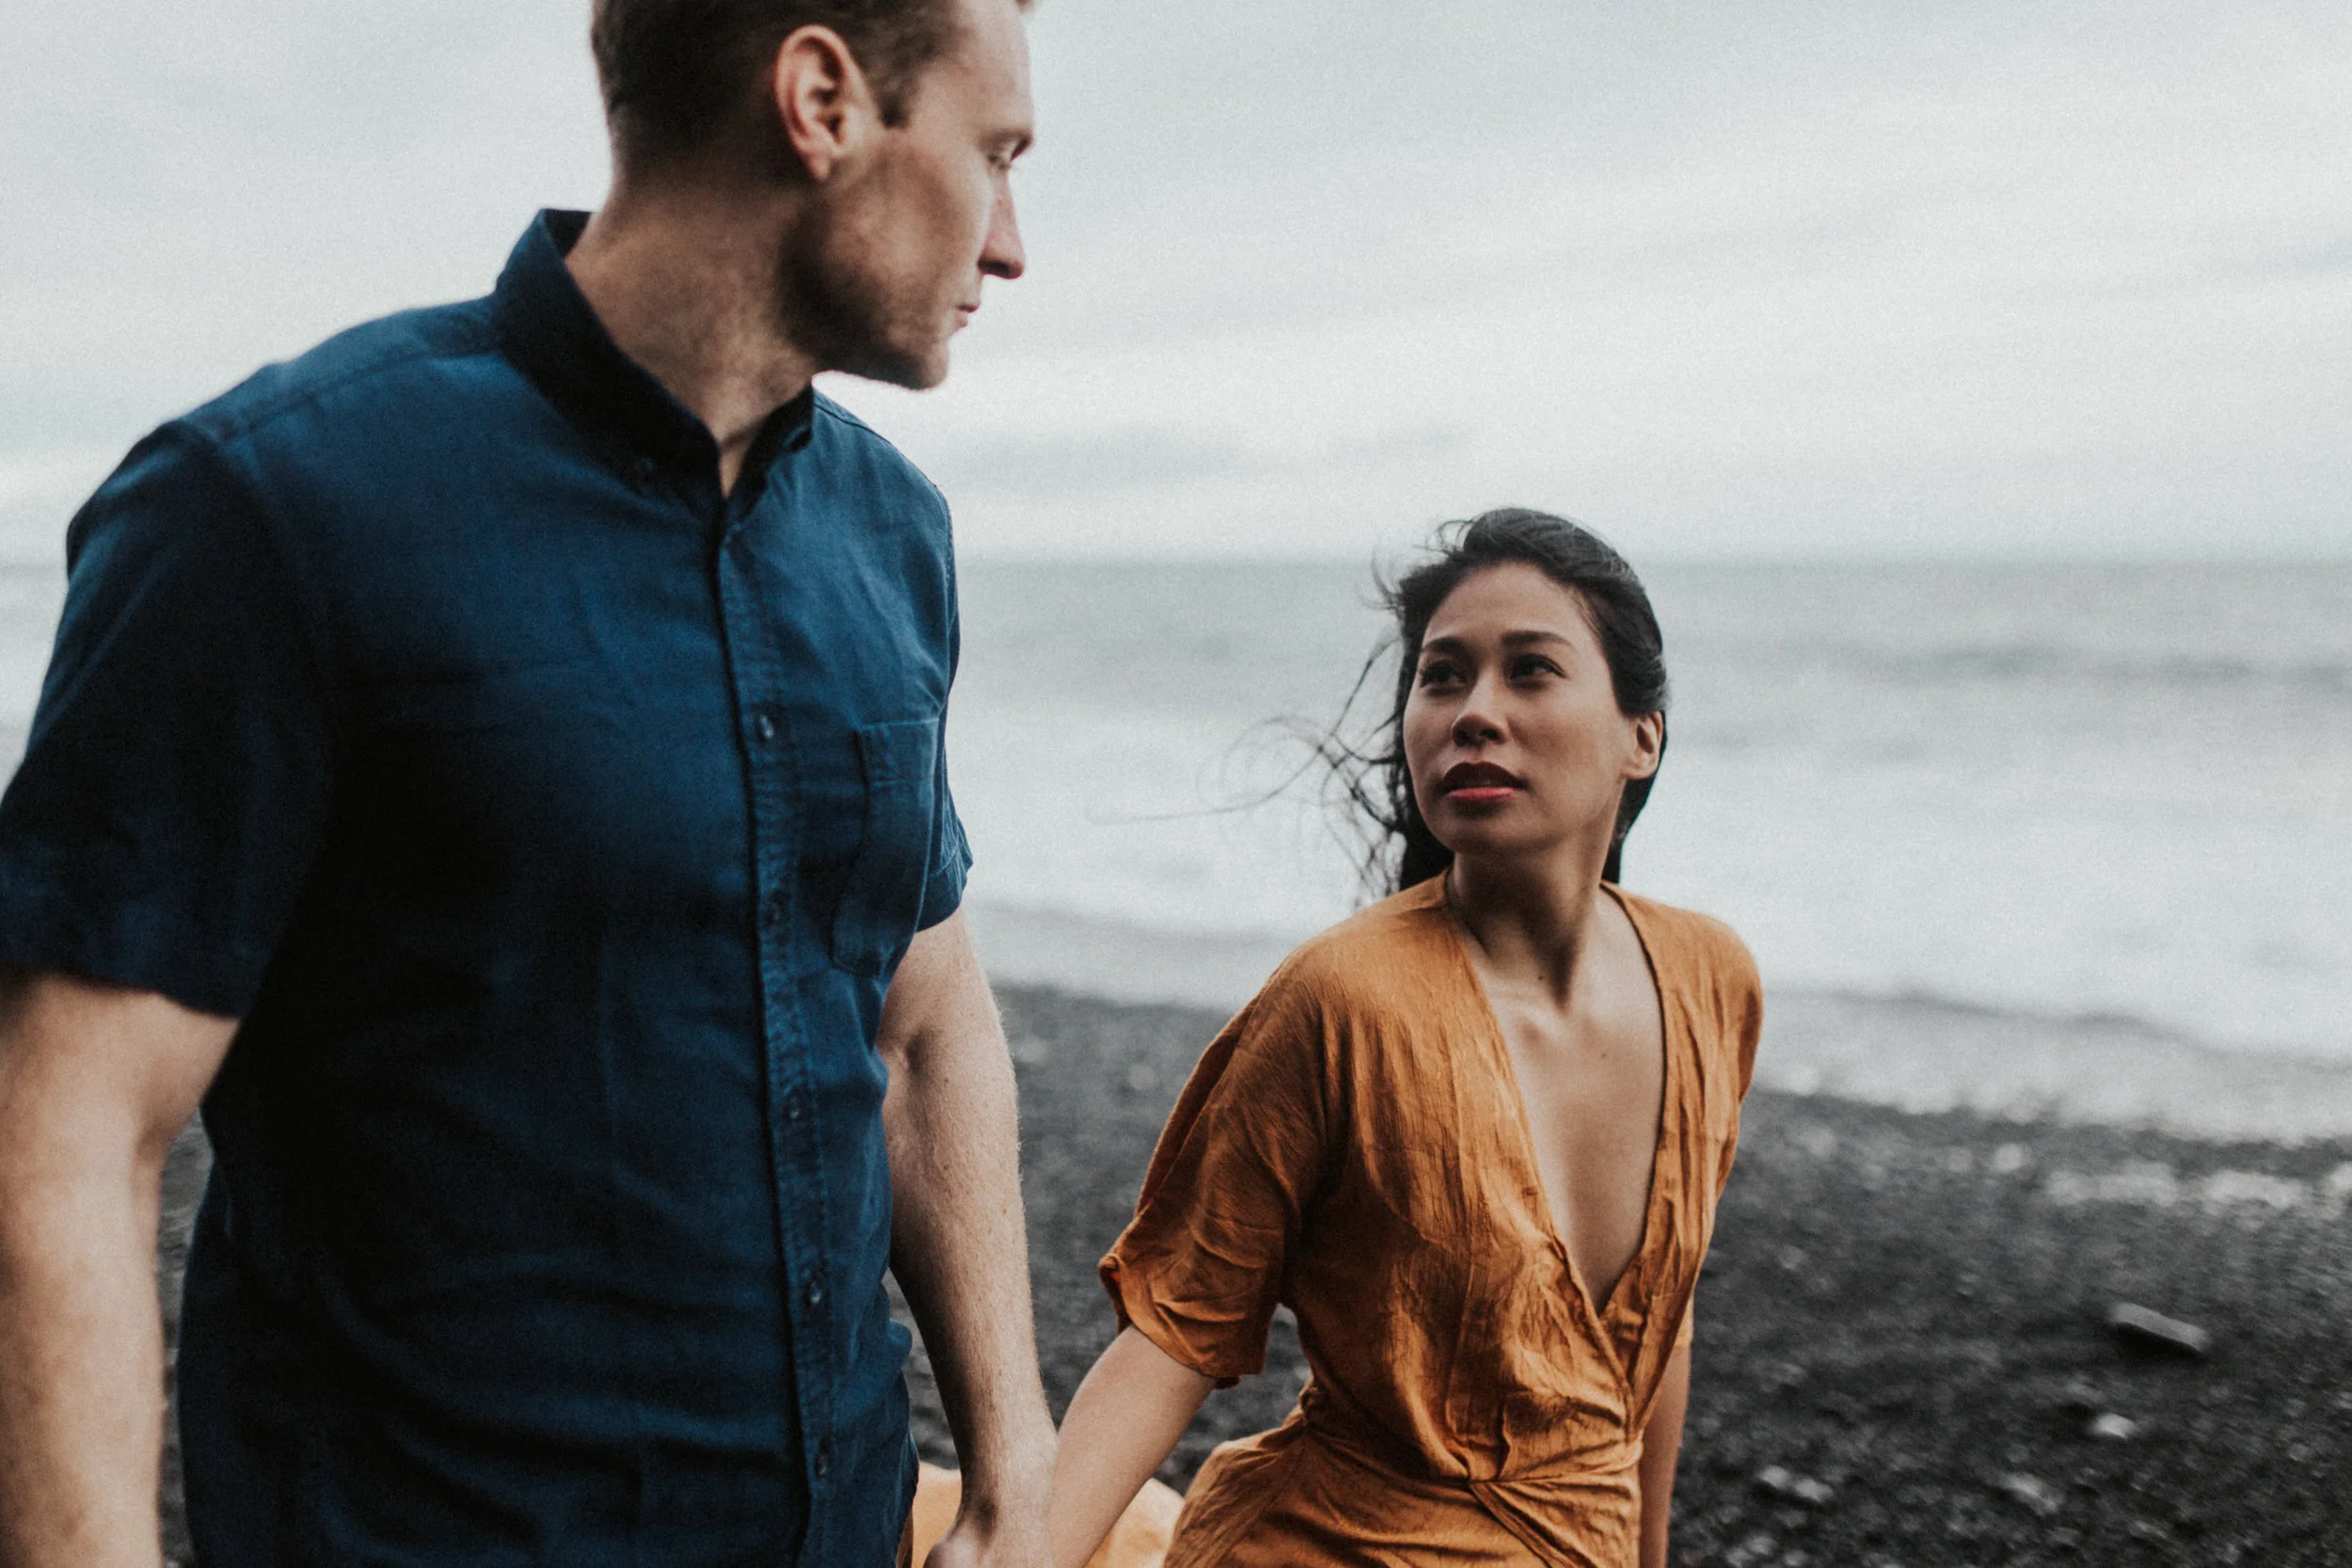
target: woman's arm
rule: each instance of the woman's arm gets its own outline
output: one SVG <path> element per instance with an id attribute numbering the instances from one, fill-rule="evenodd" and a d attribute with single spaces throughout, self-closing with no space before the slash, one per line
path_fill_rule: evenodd
<path id="1" fill-rule="evenodd" d="M 1213 1386 L 1215 1381 L 1177 1362 L 1133 1327 L 1125 1328 L 1106 1349 L 1079 1386 L 1062 1424 L 1047 1523 L 1055 1568 L 1083 1568 L 1152 1473 L 1165 1462 Z"/>
<path id="2" fill-rule="evenodd" d="M 1687 1344 L 1674 1353 L 1665 1370 L 1644 1437 L 1643 1453 L 1637 1471 L 1642 1511 L 1641 1568 L 1666 1568 L 1673 1488 L 1690 1389 L 1691 1350 Z"/>

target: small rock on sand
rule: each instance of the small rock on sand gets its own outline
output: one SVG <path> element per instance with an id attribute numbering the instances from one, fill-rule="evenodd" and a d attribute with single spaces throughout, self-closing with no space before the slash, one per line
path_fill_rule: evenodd
<path id="1" fill-rule="evenodd" d="M 1772 1465 L 1760 1469 L 1754 1481 L 1758 1490 L 1773 1497 L 1817 1508 L 1825 1506 L 1834 1500 L 1835 1491 L 1824 1482 L 1813 1478 L 1799 1475 L 1779 1465 Z"/>
<path id="2" fill-rule="evenodd" d="M 2113 1442 L 2127 1442 L 2137 1438 L 2139 1431 L 2138 1423 L 2120 1414 L 2110 1412 L 2098 1415 L 2090 1421 L 2085 1433 L 2091 1439 Z"/>
<path id="3" fill-rule="evenodd" d="M 2201 1358 L 2211 1354 L 2211 1335 L 2203 1328 L 2134 1304 L 2119 1303 L 2111 1307 L 2106 1320 L 2110 1330 L 2118 1339 L 2135 1346 Z"/>
<path id="4" fill-rule="evenodd" d="M 2062 1507 L 2062 1498 L 2059 1493 L 2048 1483 L 2031 1476 L 2020 1473 L 2011 1473 L 2001 1478 L 1998 1484 L 2003 1493 L 2044 1518 L 2055 1515 Z"/>

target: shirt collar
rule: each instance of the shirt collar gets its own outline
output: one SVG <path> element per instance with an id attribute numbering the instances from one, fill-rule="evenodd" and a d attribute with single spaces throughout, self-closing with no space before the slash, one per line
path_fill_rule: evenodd
<path id="1" fill-rule="evenodd" d="M 716 442 L 701 420 L 615 343 L 565 265 L 565 257 L 588 224 L 588 214 L 552 209 L 541 212 L 516 244 L 492 294 L 492 314 L 507 355 L 564 413 L 589 433 L 618 465 L 633 466 L 645 457 L 682 476 L 715 478 Z M 807 445 L 815 399 L 813 388 L 775 410 L 755 438 L 744 468 L 745 482 L 764 481 L 768 467 L 779 453 Z"/>

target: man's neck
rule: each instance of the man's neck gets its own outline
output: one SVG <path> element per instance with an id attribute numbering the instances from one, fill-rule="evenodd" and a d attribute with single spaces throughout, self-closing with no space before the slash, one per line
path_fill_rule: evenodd
<path id="1" fill-rule="evenodd" d="M 751 445 L 771 413 L 806 389 L 819 366 L 784 335 L 775 309 L 777 223 L 718 192 L 683 183 L 633 187 L 619 183 L 566 258 L 574 279 L 615 342 L 707 425 L 719 447 L 721 490 L 731 493 Z"/>

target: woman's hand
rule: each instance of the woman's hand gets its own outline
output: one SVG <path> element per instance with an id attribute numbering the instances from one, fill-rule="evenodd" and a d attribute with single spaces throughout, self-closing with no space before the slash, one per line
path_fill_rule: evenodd
<path id="1" fill-rule="evenodd" d="M 1132 1326 L 1122 1331 L 1089 1371 L 1073 1399 L 1062 1425 L 1047 1523 L 1054 1568 L 1083 1568 L 1153 1472 L 1165 1462 L 1215 1384 L 1213 1380 L 1177 1362 Z M 947 1568 L 934 1553 L 933 1564 Z"/>

